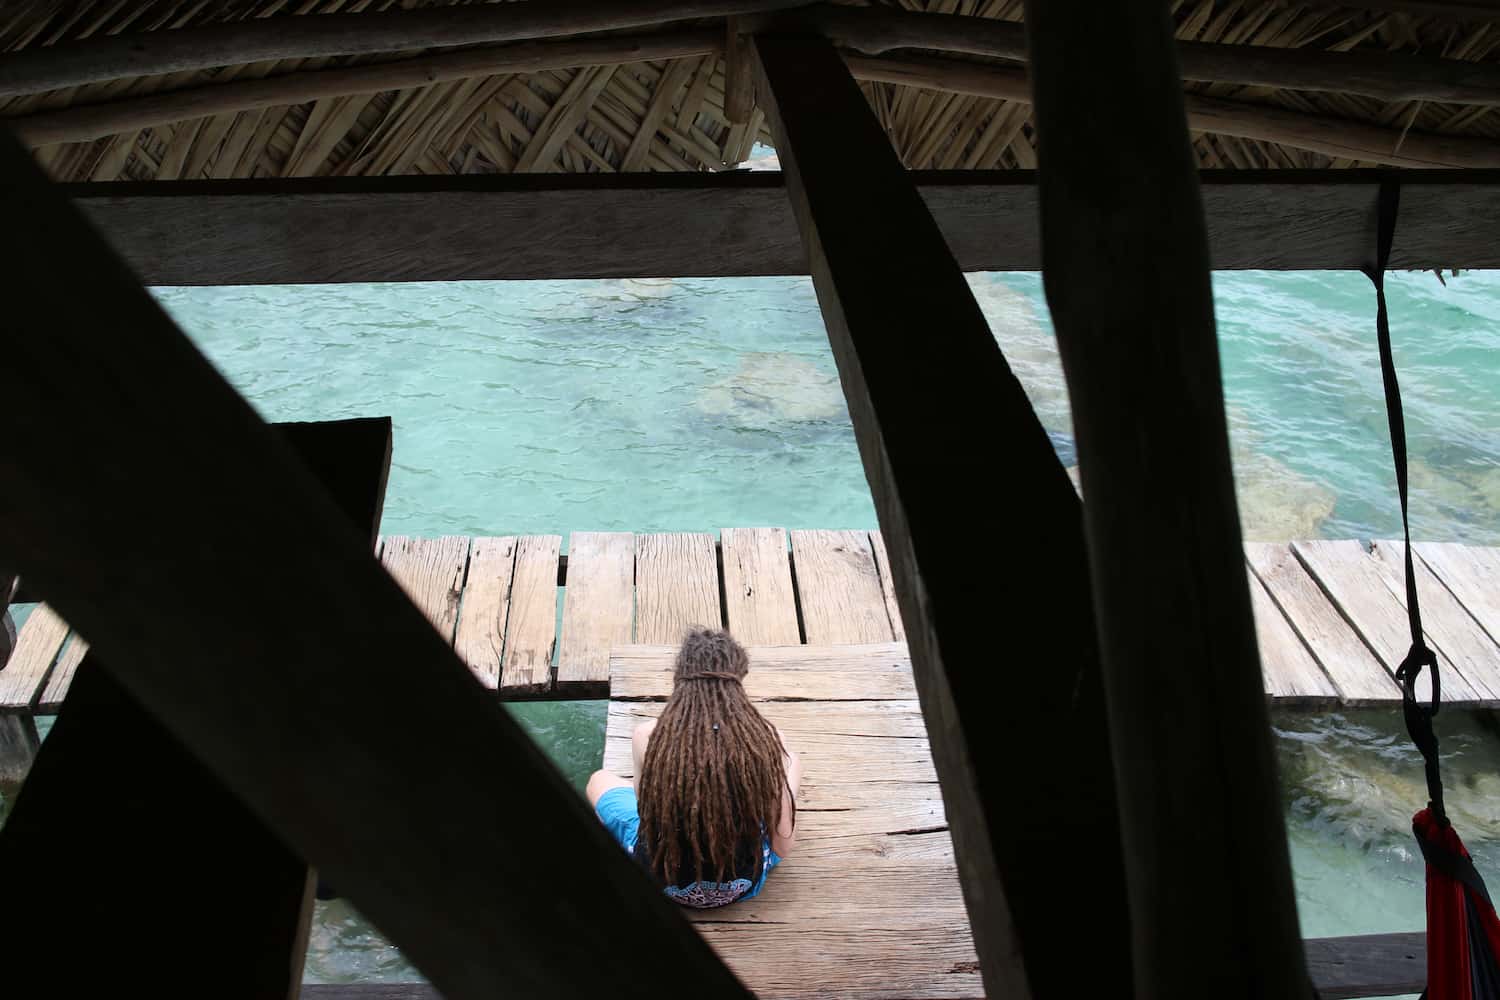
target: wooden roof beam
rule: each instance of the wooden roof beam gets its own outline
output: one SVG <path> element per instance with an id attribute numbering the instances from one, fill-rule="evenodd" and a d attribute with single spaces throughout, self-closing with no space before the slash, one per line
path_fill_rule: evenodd
<path id="1" fill-rule="evenodd" d="M 28 147 L 91 139 L 175 121 L 341 96 L 387 91 L 473 77 L 698 56 L 720 51 L 724 42 L 721 30 L 693 29 L 634 35 L 529 42 L 462 50 L 352 67 L 294 72 L 271 77 L 214 83 L 1 121 Z"/>
<path id="2" fill-rule="evenodd" d="M 741 172 L 310 179 L 66 185 L 65 190 L 144 282 L 155 285 L 205 285 L 579 278 L 757 276 L 810 273 L 778 172 Z M 1213 263 L 1219 269 L 1355 269 L 1369 263 L 1380 175 L 1373 171 L 1219 170 L 1201 174 Z M 916 172 L 910 174 L 964 271 L 1037 270 L 1041 259 L 1035 175 L 1030 171 Z M 1500 268 L 1500 171 L 1413 171 L 1404 173 L 1401 217 L 1392 268 Z"/>
<path id="3" fill-rule="evenodd" d="M 807 0 L 547 0 L 543 2 L 471 5 L 398 11 L 282 16 L 179 29 L 102 36 L 63 45 L 33 48 L 0 56 L 0 97 L 58 89 L 123 78 L 149 76 L 265 61 L 359 55 L 552 38 L 609 30 L 636 29 L 695 19 L 767 12 L 801 5 Z"/>
<path id="4" fill-rule="evenodd" d="M 1207 233 L 1165 4 L 1099 4 L 1094 0 L 1026 0 L 1036 99 L 1044 284 L 1073 408 L 1089 554 L 1130 897 L 1136 997 L 1213 995 L 1227 1000 L 1304 995 L 1308 986 L 1236 505 L 1214 320 Z"/>
<path id="5" fill-rule="evenodd" d="M 840 45 L 870 55 L 911 48 L 1024 61 L 1027 53 L 1023 23 L 974 16 L 823 4 L 807 7 L 795 0 L 699 0 L 683 5 L 656 0 L 572 0 L 564 3 L 461 6 L 407 11 L 271 18 L 166 31 L 138 32 L 0 55 L 0 98 L 104 81 L 279 59 L 321 58 L 557 38 L 609 29 L 641 29 L 702 18 L 746 15 L 739 30 L 789 24 L 824 35 Z M 1388 102 L 1421 100 L 1500 106 L 1500 65 L 1404 53 L 1286 48 L 1179 40 L 1176 45 L 1183 80 L 1364 95 Z M 1497 10 L 1475 3 L 1425 5 L 1488 12 L 1498 18 Z M 1392 1 L 1387 7 L 1415 6 Z"/>
<path id="6" fill-rule="evenodd" d="M 468 77 L 703 55 L 723 50 L 723 31 L 697 29 L 639 35 L 537 42 L 462 51 L 348 68 L 300 72 L 274 77 L 207 85 L 2 120 L 29 147 L 93 139 L 176 121 L 330 97 L 384 91 Z M 1197 130 L 1277 143 L 1334 157 L 1400 167 L 1500 167 L 1500 142 L 1489 138 L 1406 131 L 1261 104 L 1188 94 L 1186 100 L 1190 126 Z M 845 61 L 857 79 L 1027 102 L 1031 101 L 1025 68 L 934 56 L 873 57 L 850 54 Z"/>
<path id="7" fill-rule="evenodd" d="M 1360 94 L 1389 102 L 1423 100 L 1482 105 L 1500 105 L 1500 64 L 1472 62 L 1413 54 L 1360 51 L 1341 52 L 1307 48 L 1287 48 L 1177 40 L 1178 69 L 1183 80 L 1299 90 Z M 843 47 L 872 55 L 913 48 L 1023 61 L 1027 58 L 1025 24 L 969 15 L 912 12 L 892 9 L 870 9 L 823 4 L 762 19 L 806 23 Z"/>
<path id="8" fill-rule="evenodd" d="M 1324 115 L 1310 114 L 1262 104 L 1189 94 L 1183 95 L 1190 129 L 1270 142 L 1333 156 L 1392 166 L 1423 168 L 1442 167 L 1482 168 L 1500 166 L 1500 141 L 1487 138 L 1399 130 Z M 870 57 L 849 55 L 846 59 L 858 79 L 1031 103 L 1031 89 L 1026 68 L 931 56 Z"/>

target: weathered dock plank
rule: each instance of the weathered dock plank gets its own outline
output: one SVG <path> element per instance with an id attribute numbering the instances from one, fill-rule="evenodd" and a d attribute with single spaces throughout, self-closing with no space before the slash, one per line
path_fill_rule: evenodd
<path id="1" fill-rule="evenodd" d="M 1400 691 L 1393 679 L 1286 544 L 1246 543 L 1245 548 L 1248 562 L 1288 621 L 1333 683 L 1342 702 L 1355 707 L 1390 704 L 1400 701 Z"/>
<path id="2" fill-rule="evenodd" d="M 21 628 L 11 657 L 0 669 L 0 713 L 29 714 L 35 706 L 69 630 L 68 624 L 45 603 L 34 609 Z"/>
<path id="3" fill-rule="evenodd" d="M 1500 548 L 1469 546 L 1453 543 L 1430 543 L 1416 542 L 1413 547 L 1418 557 L 1432 569 L 1447 588 L 1462 604 L 1467 612 L 1476 619 L 1494 641 L 1500 642 Z"/>
<path id="4" fill-rule="evenodd" d="M 554 691 L 552 662 L 558 646 L 560 536 L 410 538 L 392 535 L 376 541 L 384 563 L 484 685 L 506 698 L 603 696 L 607 687 L 596 666 L 618 644 L 673 646 L 690 625 L 725 625 L 747 645 L 838 648 L 865 646 L 853 638 L 874 632 L 884 637 L 874 643 L 902 651 L 905 633 L 894 598 L 887 554 L 879 531 L 794 531 L 799 573 L 794 581 L 786 531 L 778 528 L 723 529 L 719 560 L 711 535 L 700 533 L 577 533 L 566 616 L 574 637 L 565 654 L 576 676 Z M 1400 542 L 1379 540 L 1368 553 L 1359 542 L 1313 541 L 1290 544 L 1246 543 L 1245 550 L 1266 694 L 1280 706 L 1303 707 L 1396 705 L 1401 695 L 1389 672 L 1406 649 Z M 1475 708 L 1500 705 L 1500 550 L 1439 542 L 1415 544 L 1428 640 L 1446 664 L 1444 701 Z M 14 662 L 0 671 L 0 713 L 49 714 L 57 712 L 88 644 L 42 606 L 30 619 Z M 774 697 L 844 700 L 846 696 L 828 687 L 840 668 L 837 659 L 825 662 L 812 689 L 790 685 Z M 670 676 L 652 678 L 632 668 L 621 675 L 620 698 L 655 698 Z M 800 597 L 811 634 L 804 640 L 797 605 Z"/>
<path id="5" fill-rule="evenodd" d="M 864 645 L 755 647 L 755 667 L 744 684 L 752 700 L 798 700 L 820 702 L 873 699 L 909 699 L 917 697 L 910 678 L 909 655 L 905 644 L 888 642 Z M 676 646 L 619 646 L 611 655 L 611 698 L 624 700 L 664 699 L 670 694 Z"/>
<path id="6" fill-rule="evenodd" d="M 1276 701 L 1308 707 L 1338 703 L 1338 692 L 1276 605 L 1262 583 L 1247 566 L 1247 572 L 1264 683 L 1268 694 Z"/>
<path id="7" fill-rule="evenodd" d="M 906 633 L 900 614 L 890 567 L 890 560 L 882 534 L 878 531 L 871 531 L 869 536 L 894 640 L 906 641 Z"/>
<path id="8" fill-rule="evenodd" d="M 1404 658 L 1410 645 L 1410 635 L 1404 603 L 1394 595 L 1386 582 L 1387 573 L 1381 563 L 1367 552 L 1359 541 L 1349 540 L 1330 541 L 1294 541 L 1291 547 L 1376 655 L 1391 677 Z M 1480 704 L 1487 700 L 1487 692 L 1480 693 L 1462 676 L 1450 668 L 1450 660 L 1440 649 L 1436 649 L 1443 672 L 1443 697 L 1446 702 Z M 1425 670 L 1417 682 L 1416 693 L 1424 701 L 1430 697 L 1430 676 Z"/>
<path id="9" fill-rule="evenodd" d="M 791 573 L 786 532 L 780 528 L 738 528 L 721 531 L 724 595 L 728 629 L 747 645 L 795 645 L 802 642 Z"/>
<path id="10" fill-rule="evenodd" d="M 1418 557 L 1414 562 L 1419 602 L 1424 633 L 1447 663 L 1479 696 L 1476 703 L 1490 708 L 1500 704 L 1500 647 Z M 1389 590 L 1405 611 L 1406 607 L 1405 576 L 1405 544 L 1399 540 L 1375 540 L 1369 555 L 1384 569 L 1384 579 Z M 1449 674 L 1443 676 L 1445 698 Z"/>
<path id="11" fill-rule="evenodd" d="M 522 536 L 517 543 L 511 587 L 507 629 L 500 683 L 501 691 L 532 693 L 548 690 L 552 683 L 552 662 L 557 636 L 557 583 L 561 535 Z"/>
<path id="12" fill-rule="evenodd" d="M 610 649 L 631 642 L 633 624 L 635 535 L 628 532 L 575 532 L 570 535 L 568 569 L 556 679 L 557 690 L 582 696 L 602 696 L 608 692 Z"/>
<path id="13" fill-rule="evenodd" d="M 49 677 L 36 706 L 37 714 L 54 714 L 60 709 L 78 667 L 88 651 L 89 645 L 78 633 L 73 632 L 70 640 L 58 658 L 52 673 Z"/>
<path id="14" fill-rule="evenodd" d="M 806 641 L 810 645 L 853 644 L 888 642 L 894 635 L 868 533 L 855 531 L 795 530 L 791 532 L 792 558 Z"/>
<path id="15" fill-rule="evenodd" d="M 493 689 L 499 687 L 516 554 L 517 539 L 513 537 L 474 537 L 469 548 L 469 562 L 457 621 L 454 645 L 459 656 L 485 687 Z"/>
<path id="16" fill-rule="evenodd" d="M 766 1000 L 808 997 L 878 1000 L 979 997 L 983 992 L 936 773 L 904 642 L 863 645 L 752 647 L 746 691 L 802 757 L 797 846 L 756 898 L 702 913 L 683 911 L 747 986 Z M 604 767 L 632 776 L 631 732 L 639 722 L 660 714 L 670 693 L 674 646 L 625 646 L 611 656 L 613 702 L 609 705 Z M 618 700 L 626 689 L 647 700 Z"/>
<path id="17" fill-rule="evenodd" d="M 447 536 L 428 538 L 387 535 L 384 540 L 380 559 L 387 570 L 448 643 L 453 643 L 463 587 L 470 542 L 468 536 Z"/>
<path id="18" fill-rule="evenodd" d="M 644 534 L 636 537 L 635 570 L 636 609 L 636 643 L 663 644 L 680 642 L 691 627 L 718 628 L 722 626 L 719 577 L 714 541 L 711 535 L 699 533 L 675 533 L 671 534 Z"/>

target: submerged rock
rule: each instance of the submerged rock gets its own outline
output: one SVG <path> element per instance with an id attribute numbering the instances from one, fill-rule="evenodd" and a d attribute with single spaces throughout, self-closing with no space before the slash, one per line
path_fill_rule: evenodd
<path id="1" fill-rule="evenodd" d="M 845 403 L 838 378 L 804 358 L 789 354 L 756 352 L 742 355 L 736 371 L 727 378 L 711 384 L 699 394 L 695 406 L 704 414 L 723 419 L 736 427 L 758 429 L 786 422 L 810 422 L 845 418 Z"/>
<path id="2" fill-rule="evenodd" d="M 1320 537 L 1323 522 L 1332 514 L 1336 499 L 1332 490 L 1292 469 L 1273 457 L 1246 447 L 1234 447 L 1232 456 L 1242 535 L 1246 541 L 1280 542 Z"/>

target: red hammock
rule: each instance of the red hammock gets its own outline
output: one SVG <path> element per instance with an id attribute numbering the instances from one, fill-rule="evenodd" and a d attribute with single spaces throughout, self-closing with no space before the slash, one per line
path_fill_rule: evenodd
<path id="1" fill-rule="evenodd" d="M 1413 829 L 1426 861 L 1428 989 L 1422 994 L 1426 1000 L 1500 1000 L 1500 922 L 1485 886 L 1461 840 L 1449 822 L 1444 809 L 1437 739 L 1431 721 L 1440 708 L 1440 678 L 1435 654 L 1424 644 L 1408 521 L 1408 479 L 1404 419 L 1392 352 L 1383 278 L 1392 241 L 1399 202 L 1399 184 L 1388 178 L 1380 189 L 1376 266 L 1365 270 L 1377 291 L 1377 333 L 1390 433 L 1405 537 L 1405 568 L 1406 602 L 1412 641 L 1410 650 L 1395 674 L 1402 685 L 1403 711 L 1408 733 L 1424 758 L 1430 803 L 1413 818 Z M 1422 705 L 1415 696 L 1415 683 L 1424 666 L 1431 671 L 1432 695 L 1430 705 Z"/>
<path id="2" fill-rule="evenodd" d="M 1495 957 L 1500 954 L 1500 920 L 1467 852 L 1452 825 L 1439 820 L 1430 808 L 1417 812 L 1412 825 L 1427 862 L 1427 931 L 1428 987 L 1425 995 L 1431 1000 L 1493 1000 L 1500 997 L 1500 968 Z"/>

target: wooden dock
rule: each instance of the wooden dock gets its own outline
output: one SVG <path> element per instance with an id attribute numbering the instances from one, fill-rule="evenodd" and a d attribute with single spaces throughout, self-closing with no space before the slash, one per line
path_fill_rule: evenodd
<path id="1" fill-rule="evenodd" d="M 382 538 L 378 552 L 382 562 L 483 683 L 504 699 L 609 697 L 611 650 L 630 645 L 670 645 L 691 625 L 725 625 L 748 646 L 838 646 L 905 641 L 879 532 L 724 528 L 718 541 L 709 533 L 576 532 L 563 555 L 561 536 Z M 1400 695 L 1392 675 L 1407 646 L 1400 541 L 1345 541 L 1246 544 L 1246 564 L 1258 631 L 1266 695 L 1279 705 L 1307 708 L 1396 705 Z M 1442 665 L 1445 704 L 1500 708 L 1500 549 L 1441 543 L 1415 544 L 1426 634 Z M 87 644 L 44 604 L 26 620 L 10 662 L 0 672 L 0 714 L 25 716 L 55 714 Z M 975 573 L 989 572 L 976 554 Z"/>
<path id="2" fill-rule="evenodd" d="M 603 766 L 631 775 L 630 733 L 635 723 L 658 714 L 670 691 L 674 643 L 693 625 L 727 625 L 751 650 L 750 694 L 804 756 L 797 851 L 773 876 L 763 896 L 722 911 L 691 915 L 698 930 L 753 990 L 762 997 L 973 998 L 983 993 L 950 838 L 882 540 L 877 532 L 725 529 L 717 541 L 711 534 L 574 533 L 563 556 L 561 536 L 382 538 L 376 547 L 380 560 L 483 683 L 501 698 L 610 698 Z M 1292 707 L 1395 706 L 1400 696 L 1392 675 L 1406 647 L 1401 544 L 1396 542 L 1311 541 L 1245 546 L 1267 697 Z M 1444 667 L 1444 701 L 1452 706 L 1500 707 L 1500 549 L 1419 543 L 1415 547 L 1427 637 Z M 35 716 L 56 712 L 88 644 L 44 603 L 26 619 L 13 657 L 0 673 L 0 714 L 31 727 Z M 1341 957 L 1364 939 L 1339 939 L 1331 944 Z"/>
<path id="3" fill-rule="evenodd" d="M 753 992 L 766 1000 L 795 997 L 865 1000 L 980 997 L 983 991 L 940 792 L 904 642 L 855 645 L 751 647 L 746 691 L 803 757 L 796 851 L 771 875 L 761 896 L 722 909 L 688 913 L 700 932 Z M 617 647 L 610 659 L 611 691 L 603 766 L 627 776 L 632 776 L 631 733 L 636 724 L 659 714 L 670 691 L 674 646 Z"/>

